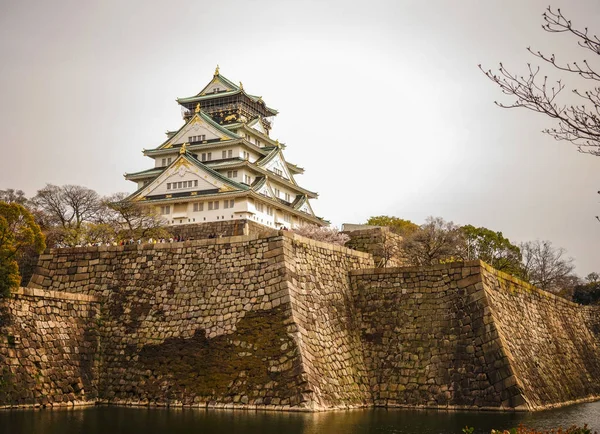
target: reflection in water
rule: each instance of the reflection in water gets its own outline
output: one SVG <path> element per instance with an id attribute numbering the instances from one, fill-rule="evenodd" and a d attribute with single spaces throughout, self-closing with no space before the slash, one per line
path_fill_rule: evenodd
<path id="1" fill-rule="evenodd" d="M 96 407 L 80 409 L 50 410 L 28 410 L 0 411 L 0 434 L 125 434 L 136 433 L 153 434 L 224 434 L 228 433 L 245 434 L 305 434 L 328 433 L 361 434 L 371 433 L 384 434 L 460 434 L 464 426 L 475 426 L 477 433 L 488 433 L 493 429 L 506 429 L 522 423 L 528 427 L 547 428 L 587 423 L 591 428 L 600 431 L 600 402 L 577 405 L 555 410 L 534 413 L 452 412 L 390 409 L 358 410 L 310 414 L 306 413 L 295 413 L 186 409 L 159 409 L 108 407 Z"/>

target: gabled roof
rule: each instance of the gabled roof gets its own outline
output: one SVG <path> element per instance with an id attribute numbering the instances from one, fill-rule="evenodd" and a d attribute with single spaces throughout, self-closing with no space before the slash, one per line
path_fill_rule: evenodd
<path id="1" fill-rule="evenodd" d="M 211 179 L 219 182 L 228 188 L 229 191 L 245 191 L 250 190 L 250 187 L 232 180 L 205 165 L 186 151 L 177 158 L 149 183 L 130 195 L 126 200 L 139 200 L 144 198 L 147 194 L 155 189 L 168 177 L 174 174 L 182 166 L 191 166 L 197 168 L 200 172 L 205 174 L 206 182 L 213 183 L 206 177 L 210 176 Z"/>
<path id="2" fill-rule="evenodd" d="M 129 180 L 138 179 L 146 179 L 152 177 L 157 176 L 164 171 L 166 167 L 156 167 L 142 171 L 132 173 L 128 173 L 124 174 L 125 179 Z"/>
<path id="3" fill-rule="evenodd" d="M 228 91 L 235 90 L 240 90 L 240 87 L 222 75 L 220 73 L 217 68 L 213 77 L 213 79 L 195 96 L 205 95 L 205 91 L 213 84 L 218 83 L 224 86 Z"/>
<path id="4" fill-rule="evenodd" d="M 297 184 L 289 170 L 288 165 L 284 158 L 280 148 L 274 148 L 269 154 L 256 162 L 257 166 L 261 167 L 265 167 L 268 163 L 277 158 L 279 158 L 283 164 L 284 169 L 289 173 L 285 173 L 292 184 L 297 185 Z"/>
<path id="5" fill-rule="evenodd" d="M 225 128 L 216 122 L 209 116 L 201 111 L 196 113 L 180 128 L 173 134 L 169 137 L 160 145 L 156 148 L 148 150 L 154 150 L 168 148 L 172 146 L 172 142 L 174 138 L 176 138 L 179 133 L 184 130 L 187 126 L 192 125 L 197 122 L 204 122 L 210 127 L 214 128 L 218 131 L 224 136 L 228 139 L 240 139 L 241 137 L 229 130 Z M 221 140 L 225 140 L 222 137 Z"/>
<path id="6" fill-rule="evenodd" d="M 242 87 L 237 85 L 227 78 L 220 74 L 218 66 L 211 80 L 198 94 L 192 97 L 181 98 L 177 98 L 177 102 L 181 104 L 190 103 L 227 96 L 231 96 L 239 94 L 243 94 L 254 102 L 258 102 L 264 105 L 265 109 L 273 115 L 278 114 L 278 111 L 267 106 L 262 99 L 262 97 L 249 94 Z M 226 91 L 221 91 L 214 93 L 206 93 L 206 90 L 216 83 L 223 85 Z"/>

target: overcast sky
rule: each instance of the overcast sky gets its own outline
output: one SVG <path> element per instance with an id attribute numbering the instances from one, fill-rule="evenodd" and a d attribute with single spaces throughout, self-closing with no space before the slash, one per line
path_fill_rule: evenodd
<path id="1" fill-rule="evenodd" d="M 64 1 L 0 0 L 0 125 L 2 154 L 0 188 L 20 188 L 30 196 L 46 184 L 82 184 L 104 194 L 134 190 L 134 184 L 124 180 L 122 174 L 150 168 L 152 160 L 142 156 L 142 148 L 153 148 L 163 142 L 165 131 L 179 128 L 183 123 L 175 98 L 195 95 L 211 78 L 217 63 L 221 73 L 279 110 L 271 136 L 287 144 L 286 159 L 307 169 L 297 180 L 302 186 L 321 193 L 313 208 L 337 226 L 344 222 L 360 223 L 373 215 L 393 215 L 421 223 L 429 215 L 501 231 L 514 242 L 548 238 L 575 258 L 579 275 L 600 270 L 600 223 L 593 218 L 600 213 L 600 158 L 578 153 L 572 145 L 555 141 L 539 132 L 553 123 L 540 115 L 522 110 L 500 110 L 492 101 L 507 99 L 477 68 L 478 63 L 493 69 L 499 61 L 524 73 L 526 62 L 534 60 L 524 49 L 529 45 L 569 61 L 588 55 L 567 35 L 546 34 L 540 27 L 548 0 L 372 1 Z M 600 1 L 563 1 L 553 2 L 576 23 L 600 31 Z"/>

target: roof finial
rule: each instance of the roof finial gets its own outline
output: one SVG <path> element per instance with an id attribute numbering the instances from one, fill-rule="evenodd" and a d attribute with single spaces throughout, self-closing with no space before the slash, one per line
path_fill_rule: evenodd
<path id="1" fill-rule="evenodd" d="M 219 76 L 219 65 L 217 64 L 214 74 L 214 76 Z"/>
<path id="2" fill-rule="evenodd" d="M 239 85 L 240 89 L 243 90 L 244 89 L 243 86 L 242 82 L 240 80 Z"/>
<path id="3" fill-rule="evenodd" d="M 187 143 L 183 143 L 180 149 L 179 153 L 183 155 L 184 154 L 186 153 L 187 149 L 186 149 L 188 144 Z"/>
<path id="4" fill-rule="evenodd" d="M 199 113 L 201 109 L 200 108 L 200 103 L 197 103 L 196 107 L 194 111 L 195 113 Z"/>
<path id="5" fill-rule="evenodd" d="M 281 145 L 278 139 L 277 138 L 276 143 L 277 147 L 281 147 Z"/>

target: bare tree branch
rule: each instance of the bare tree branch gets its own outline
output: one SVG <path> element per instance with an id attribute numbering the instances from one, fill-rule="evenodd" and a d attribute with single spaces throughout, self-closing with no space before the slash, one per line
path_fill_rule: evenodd
<path id="1" fill-rule="evenodd" d="M 540 76 L 540 68 L 528 64 L 528 74 L 523 76 L 510 72 L 500 63 L 498 71 L 484 70 L 480 64 L 479 67 L 488 78 L 499 86 L 503 93 L 516 99 L 511 103 L 494 102 L 502 108 L 525 108 L 545 115 L 557 121 L 558 125 L 543 131 L 558 140 L 572 142 L 580 152 L 600 156 L 600 85 L 584 91 L 572 88 L 571 93 L 582 100 L 582 104 L 564 104 L 559 101 L 561 92 L 567 87 L 560 79 L 554 84 L 548 82 L 548 76 Z M 579 46 L 591 51 L 600 56 L 600 39 L 595 35 L 590 35 L 587 28 L 580 30 L 573 27 L 571 21 L 566 19 L 559 9 L 555 12 L 549 7 L 543 15 L 544 23 L 541 28 L 550 33 L 570 33 L 577 37 Z M 530 53 L 560 71 L 574 74 L 587 80 L 600 81 L 600 73 L 593 69 L 587 60 L 569 62 L 562 64 L 558 62 L 554 54 L 549 55 L 527 48 Z"/>

